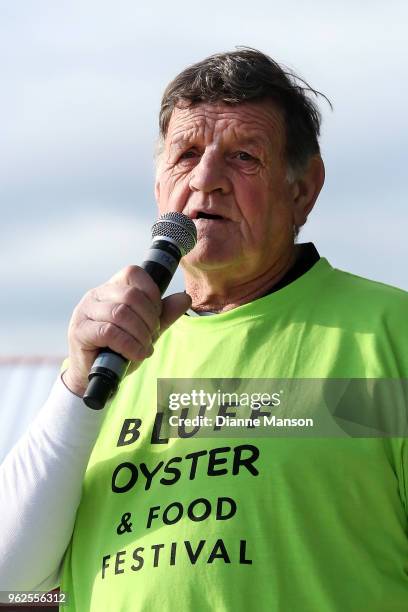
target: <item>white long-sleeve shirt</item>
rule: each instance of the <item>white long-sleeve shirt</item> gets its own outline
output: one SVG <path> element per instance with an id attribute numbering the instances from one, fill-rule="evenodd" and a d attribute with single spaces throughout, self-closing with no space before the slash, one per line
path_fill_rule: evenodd
<path id="1" fill-rule="evenodd" d="M 61 563 L 72 534 L 76 513 L 81 497 L 82 482 L 89 458 L 108 407 L 101 411 L 89 409 L 81 398 L 71 393 L 58 376 L 47 400 L 28 430 L 7 455 L 0 467 L 0 591 L 25 590 L 35 590 L 48 591 L 58 586 Z"/>

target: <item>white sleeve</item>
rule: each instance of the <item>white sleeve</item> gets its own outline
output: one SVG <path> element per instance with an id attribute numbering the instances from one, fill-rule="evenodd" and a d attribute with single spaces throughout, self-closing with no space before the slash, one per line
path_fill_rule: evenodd
<path id="1" fill-rule="evenodd" d="M 58 376 L 47 400 L 28 430 L 11 450 L 0 467 L 0 591 L 21 590 L 51 590 L 58 585 L 62 559 L 72 534 L 76 513 L 81 497 L 82 482 L 90 455 L 108 407 L 100 411 L 89 409 L 79 397 L 70 392 Z"/>

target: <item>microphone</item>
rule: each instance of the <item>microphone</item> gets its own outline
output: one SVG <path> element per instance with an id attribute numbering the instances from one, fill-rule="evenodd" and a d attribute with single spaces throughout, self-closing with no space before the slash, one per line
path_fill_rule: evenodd
<path id="1" fill-rule="evenodd" d="M 164 294 L 176 270 L 181 258 L 193 249 L 197 241 L 197 235 L 196 228 L 192 220 L 184 214 L 177 212 L 168 212 L 161 216 L 152 227 L 152 243 L 141 266 L 158 286 L 161 295 Z M 125 358 L 110 349 L 106 348 L 101 350 L 95 360 L 88 376 L 89 382 L 82 401 L 89 407 L 96 410 L 104 408 L 106 402 L 116 390 L 121 379 L 125 373 L 129 363 Z"/>

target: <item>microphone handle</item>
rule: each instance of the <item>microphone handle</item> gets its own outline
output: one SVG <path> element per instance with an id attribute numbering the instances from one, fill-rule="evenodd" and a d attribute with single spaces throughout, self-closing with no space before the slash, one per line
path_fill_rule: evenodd
<path id="1" fill-rule="evenodd" d="M 108 348 L 104 348 L 99 353 L 90 371 L 88 378 L 89 382 L 83 398 L 84 403 L 90 408 L 97 410 L 103 409 L 106 403 L 116 390 L 129 365 L 129 360 Z M 167 289 L 176 270 L 181 257 L 181 252 L 177 244 L 171 239 L 167 237 L 156 237 L 153 242 L 141 266 L 149 275 L 158 287 L 162 296 Z"/>

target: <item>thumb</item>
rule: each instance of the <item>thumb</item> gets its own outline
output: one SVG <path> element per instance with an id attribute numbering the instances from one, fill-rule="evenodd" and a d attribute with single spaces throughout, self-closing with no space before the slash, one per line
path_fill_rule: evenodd
<path id="1" fill-rule="evenodd" d="M 183 292 L 171 295 L 163 299 L 162 304 L 162 311 L 160 319 L 160 335 L 169 327 L 183 314 L 191 307 L 192 299 L 187 293 Z"/>

